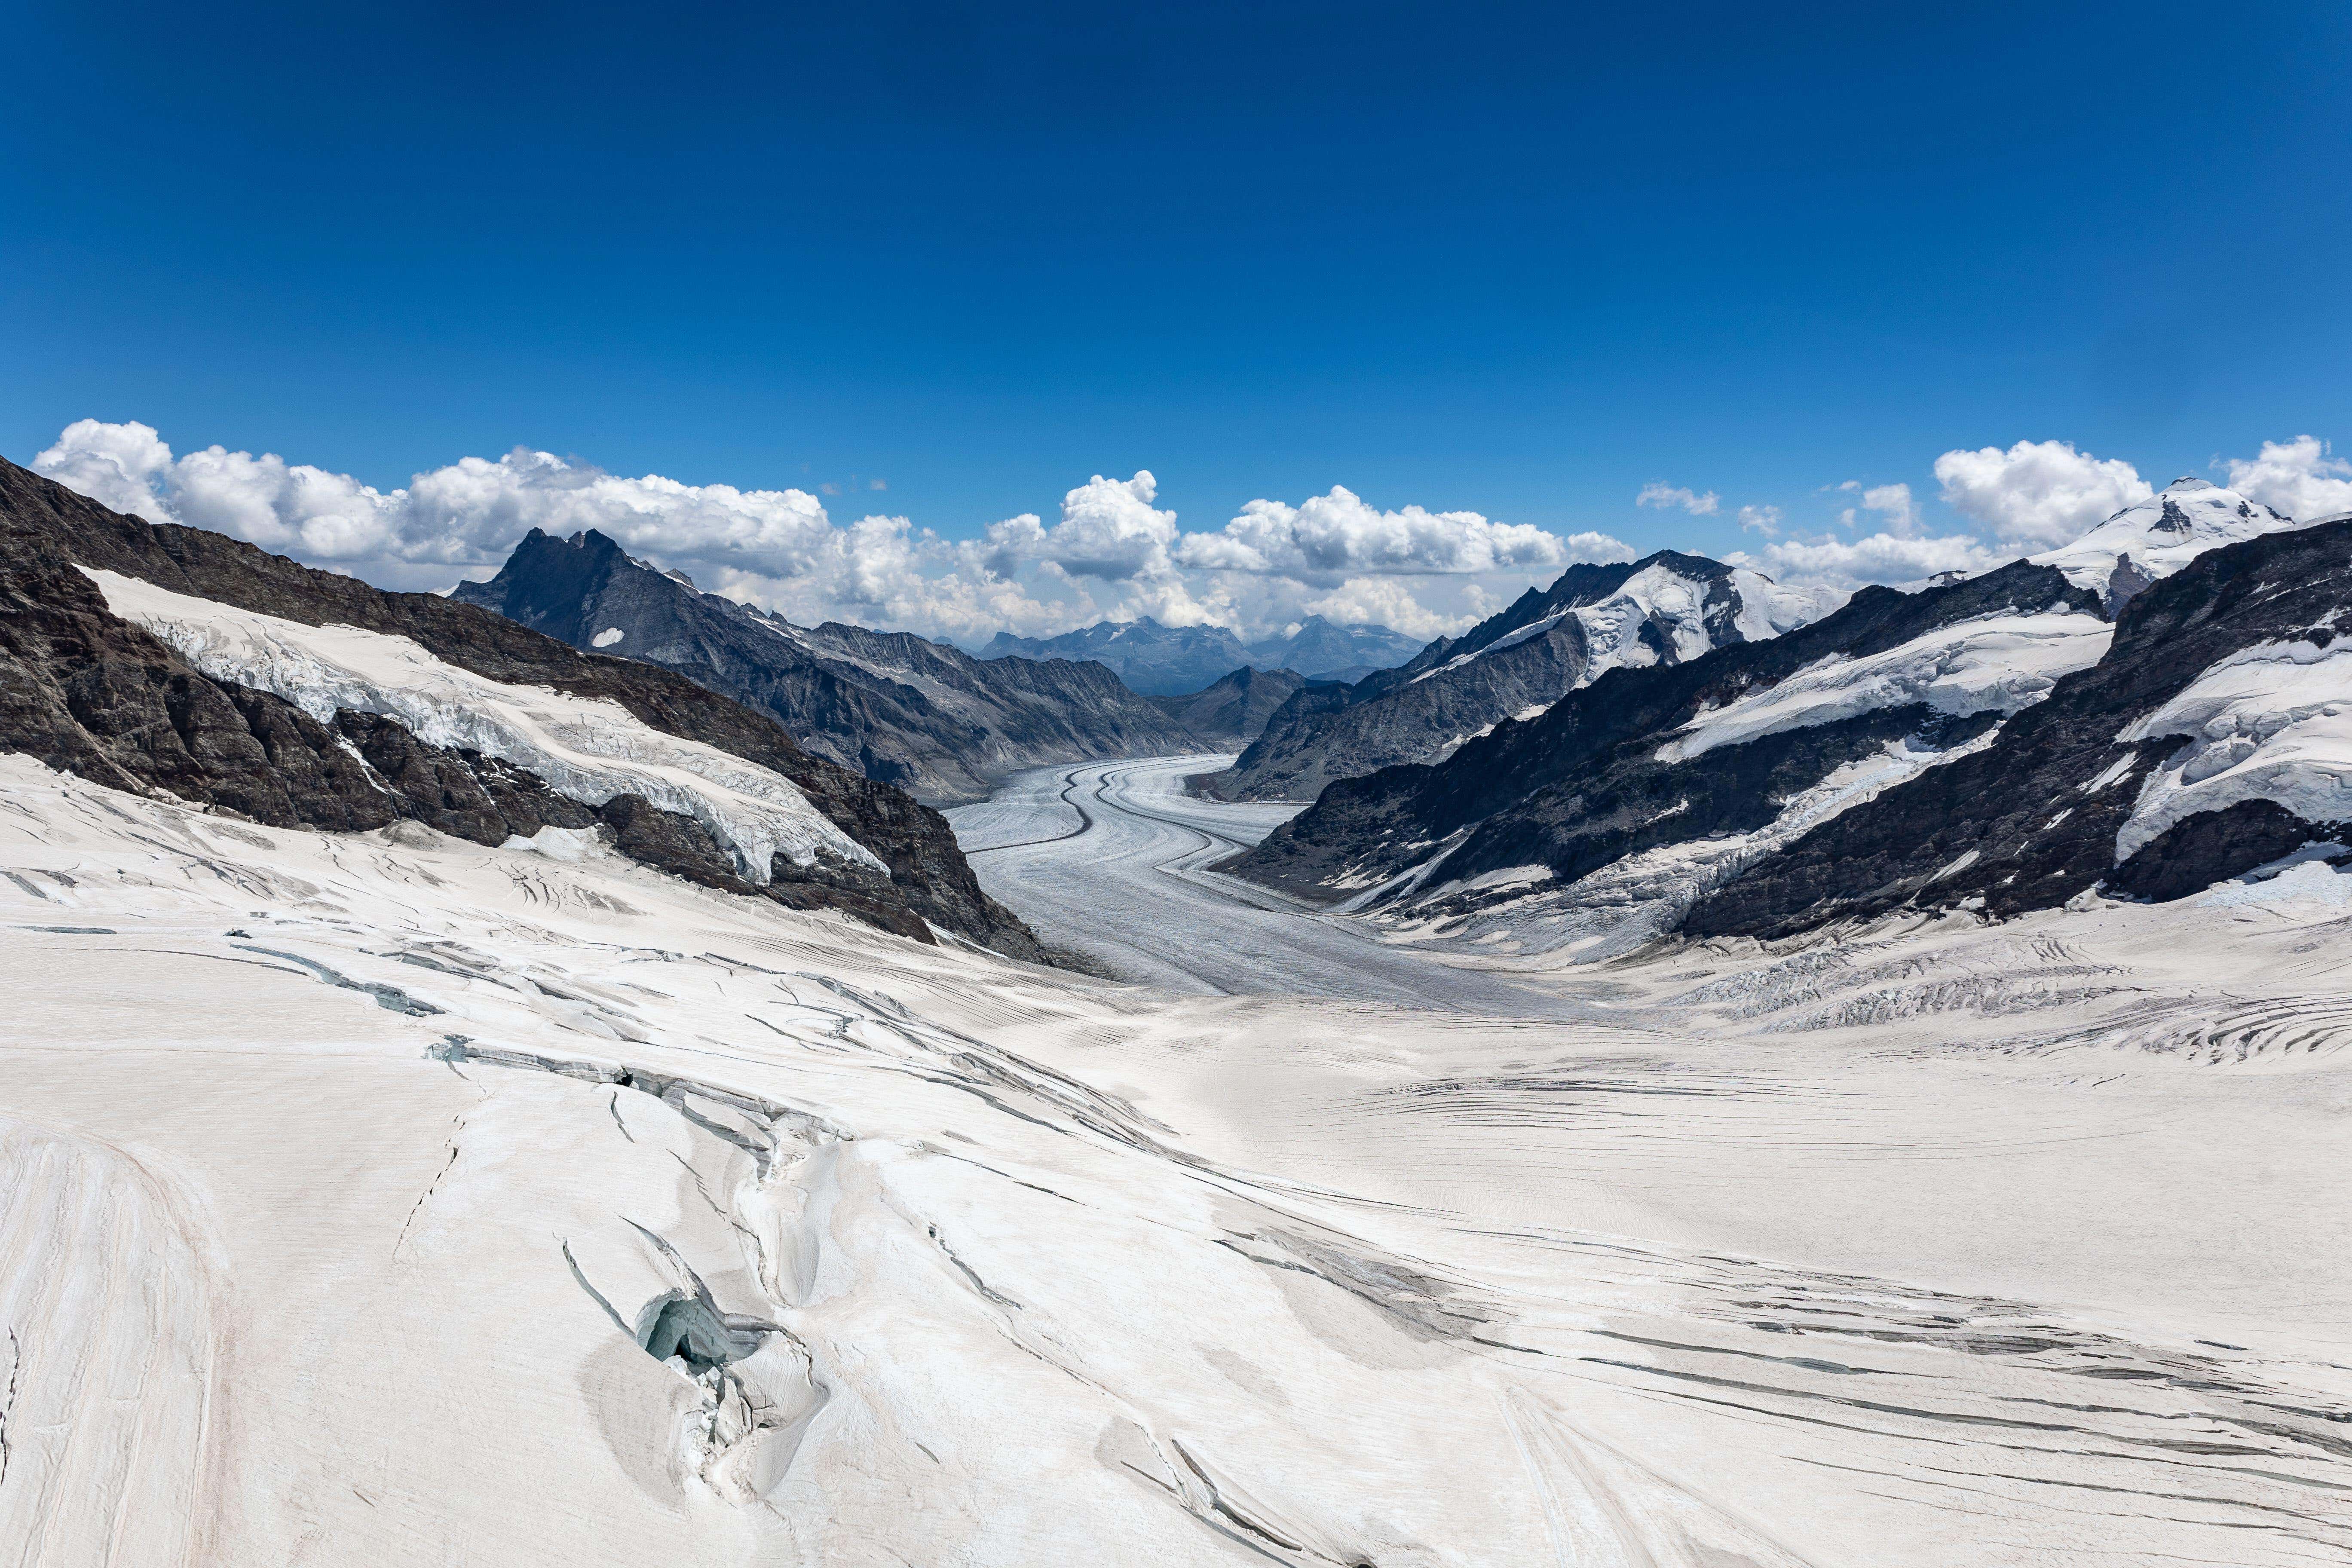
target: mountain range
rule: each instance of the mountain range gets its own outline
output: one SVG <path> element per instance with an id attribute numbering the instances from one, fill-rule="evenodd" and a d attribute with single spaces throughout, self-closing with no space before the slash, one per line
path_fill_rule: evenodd
<path id="1" fill-rule="evenodd" d="M 2352 658 L 2335 626 L 2352 607 L 2352 519 L 2301 525 L 2236 493 L 2188 479 L 2120 512 L 2076 542 L 1982 575 L 1912 592 L 1866 587 L 1831 615 L 1768 640 L 1731 642 L 1687 659 L 1617 666 L 1526 721 L 1507 720 L 1444 759 L 1343 780 L 1228 869 L 1257 881 L 1519 951 L 1609 957 L 1663 935 L 1781 937 L 1905 908 L 2011 913 L 2057 906 L 2095 889 L 2131 898 L 2175 898 L 2333 845 L 2352 816 L 2352 722 L 2337 716 Z"/>
<path id="2" fill-rule="evenodd" d="M 478 845 L 542 844 L 593 831 L 627 857 L 726 893 L 844 912 L 921 942 L 944 934 L 1022 957 L 1042 956 L 1027 926 L 982 891 L 943 818 L 893 785 L 803 751 L 777 721 L 659 666 L 580 651 L 482 607 L 436 595 L 388 593 L 208 531 L 125 517 L 54 482 L 0 459 L 0 748 L 134 795 L 157 793 L 259 825 L 363 833 L 414 821 Z"/>
<path id="3" fill-rule="evenodd" d="M 1090 661 L 977 659 L 906 635 L 788 625 L 636 562 L 602 535 L 529 536 L 497 578 L 451 597 L 387 593 L 200 531 L 130 519 L 12 465 L 0 465 L 0 746 L 112 788 L 175 797 L 252 823 L 360 833 L 412 820 L 487 846 L 595 832 L 630 858 L 726 893 L 843 912 L 924 941 L 948 935 L 1027 958 L 1042 953 L 1028 928 L 982 891 L 941 817 L 879 774 L 982 787 L 990 772 L 1033 762 L 1255 741 L 1234 772 L 1302 754 L 1330 775 L 1316 802 L 1226 868 L 1306 899 L 1516 951 L 1608 957 L 1664 935 L 1778 939 L 1905 909 L 2017 914 L 2097 892 L 2160 900 L 2343 848 L 2352 815 L 2352 651 L 2336 632 L 2352 605 L 2352 516 L 2301 525 L 2231 490 L 2181 479 L 2067 545 L 1977 576 L 1906 590 L 1871 586 L 1832 608 L 1747 571 L 1670 552 L 1614 567 L 1579 567 L 1475 629 L 1349 687 L 1240 664 L 1202 692 L 1146 700 Z M 795 743 L 782 712 L 814 714 L 813 747 L 860 737 L 855 766 Z M 1430 757 L 1342 773 L 1381 745 Z"/>
<path id="4" fill-rule="evenodd" d="M 562 540 L 534 529 L 520 542 L 495 578 L 459 584 L 450 597 L 486 608 L 582 649 L 656 664 L 773 717 L 806 750 L 937 805 L 983 799 L 995 778 L 1022 768 L 1056 762 L 1199 750 L 1182 724 L 1129 688 L 1101 662 L 1013 658 L 979 659 L 940 642 L 838 623 L 805 627 L 696 587 L 688 577 L 654 568 L 593 530 Z"/>
<path id="5" fill-rule="evenodd" d="M 1287 669 L 1312 679 L 1351 680 L 1412 658 L 1423 645 L 1381 626 L 1343 627 L 1314 615 L 1285 635 L 1245 645 L 1229 629 L 1213 626 L 1170 627 L 1148 616 L 1127 622 L 1106 622 L 1046 639 L 1026 638 L 1001 632 L 979 653 L 983 661 L 1015 657 L 1035 659 L 1095 660 L 1111 668 L 1133 690 L 1151 696 L 1195 694 L 1237 668 Z"/>
<path id="6" fill-rule="evenodd" d="M 1574 565 L 1547 590 L 1529 589 L 1509 606 L 1456 638 L 1434 641 L 1399 668 L 1379 671 L 1349 686 L 1303 689 L 1280 709 L 1232 769 L 1206 782 L 1210 792 L 1227 800 L 1313 800 L 1328 783 L 1402 763 L 1435 762 L 1507 719 L 1525 719 L 1611 668 L 1685 662 L 1725 645 L 1773 637 L 1834 606 L 1835 595 L 1782 587 L 1758 573 L 1668 550 L 1627 563 Z"/>

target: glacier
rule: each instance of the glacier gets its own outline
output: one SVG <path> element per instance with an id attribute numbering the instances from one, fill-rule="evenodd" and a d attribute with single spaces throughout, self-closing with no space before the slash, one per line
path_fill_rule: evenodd
<path id="1" fill-rule="evenodd" d="M 2262 905 L 2105 906 L 1990 928 L 1956 919 L 1775 955 L 1696 949 L 1586 976 L 1537 963 L 1391 951 L 1360 973 L 1461 977 L 1451 1008 L 1360 994 L 1165 989 L 1047 970 L 695 887 L 616 857 L 589 832 L 487 848 L 410 823 L 349 836 L 284 829 L 107 789 L 0 756 L 0 975 L 8 984 L 6 1122 L 0 1124 L 0 1353 L 8 1359 L 0 1529 L 46 1562 L 290 1562 L 329 1542 L 343 1561 L 1488 1564 L 1800 1568 L 2204 1559 L 2257 1567 L 2320 1561 L 2352 1539 L 2341 1451 L 2344 1212 L 2314 1201 L 2337 1173 L 2347 994 L 2300 870 Z M 1103 868 L 1107 895 L 1157 886 L 1161 947 L 1214 977 L 1269 961 L 1269 936 L 1194 859 L 1273 814 L 1181 799 L 1173 765 L 1082 797 L 1111 837 L 1073 834 L 1058 792 L 972 815 L 980 867 Z M 1507 984 L 1551 995 L 1549 1016 L 1478 1009 Z"/>

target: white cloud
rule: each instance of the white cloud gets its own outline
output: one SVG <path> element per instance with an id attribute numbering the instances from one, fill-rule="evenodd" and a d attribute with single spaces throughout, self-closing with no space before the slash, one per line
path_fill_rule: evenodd
<path id="1" fill-rule="evenodd" d="M 1633 553 L 1623 543 L 1601 533 L 1584 532 L 1565 538 L 1532 525 L 1497 523 L 1472 511 L 1431 512 L 1415 505 L 1397 510 L 1378 510 L 1347 489 L 1335 486 L 1328 494 L 1310 498 L 1295 507 L 1267 499 L 1251 501 L 1219 531 L 1185 534 L 1175 552 L 1178 563 L 1199 569 L 1290 575 L 1314 582 L 1335 582 L 1349 574 L 1450 574 L 1560 570 L 1575 560 L 1627 560 Z"/>
<path id="2" fill-rule="evenodd" d="M 1741 552 L 1727 558 L 1733 563 L 1750 566 L 1786 583 L 1820 585 L 1849 590 L 1869 584 L 1906 584 L 1918 583 L 1944 572 L 1959 571 L 1973 574 L 1990 569 L 2011 557 L 1990 550 L 1971 535 L 1917 537 L 1882 531 L 1856 539 L 1828 537 L 1776 541 L 1754 554 Z"/>
<path id="3" fill-rule="evenodd" d="M 1637 495 L 1635 505 L 1642 507 L 1667 510 L 1678 507 L 1691 515 L 1704 516 L 1717 513 L 1720 500 L 1714 490 L 1700 495 L 1686 488 L 1669 486 L 1662 482 L 1654 482 L 1645 486 Z"/>
<path id="4" fill-rule="evenodd" d="M 1300 608 L 1342 625 L 1383 625 L 1412 637 L 1429 639 L 1460 633 L 1484 616 L 1475 609 L 1449 616 L 1423 607 L 1396 577 L 1359 577 L 1348 579 L 1329 593 L 1305 602 Z"/>
<path id="5" fill-rule="evenodd" d="M 394 588 L 432 589 L 490 574 L 531 527 L 560 535 L 598 529 L 635 554 L 689 574 L 703 586 L 812 624 L 831 617 L 981 642 L 999 629 L 1045 636 L 1102 619 L 1150 615 L 1170 625 L 1219 623 L 1253 637 L 1316 611 L 1354 622 L 1381 618 L 1412 635 L 1454 628 L 1574 560 L 1625 559 L 1632 551 L 1601 533 L 1559 535 L 1467 512 L 1378 511 L 1341 488 L 1296 507 L 1255 501 L 1221 531 L 1183 535 L 1148 469 L 1125 479 L 1097 476 L 1067 493 L 1052 525 L 1027 512 L 989 526 L 979 539 L 950 542 L 903 517 L 870 516 L 839 525 L 809 490 L 687 485 L 658 475 L 628 478 L 521 447 L 497 460 L 471 458 L 414 476 L 404 488 L 379 490 L 350 476 L 218 446 L 176 457 L 152 426 L 84 420 L 69 426 L 33 467 L 122 511 L 212 529 Z"/>
<path id="6" fill-rule="evenodd" d="M 158 522 L 174 521 L 156 491 L 171 468 L 172 453 L 154 428 L 135 421 L 118 425 L 86 418 L 68 426 L 56 444 L 36 456 L 32 468 L 115 510 Z"/>
<path id="7" fill-rule="evenodd" d="M 1158 482 L 1150 470 L 1139 470 L 1130 480 L 1116 480 L 1098 475 L 1066 494 L 1059 521 L 1048 529 L 1035 514 L 1027 513 L 991 525 L 987 531 L 989 563 L 996 571 L 1008 572 L 1025 564 L 1043 564 L 1069 576 L 1117 581 L 1172 572 L 1169 548 L 1177 537 L 1176 512 L 1153 508 Z"/>
<path id="8" fill-rule="evenodd" d="M 2352 462 L 2332 458 L 2330 444 L 2305 434 L 2287 442 L 2264 442 L 2256 459 L 2231 459 L 2227 465 L 2230 488 L 2291 518 L 2306 522 L 2352 510 Z"/>
<path id="9" fill-rule="evenodd" d="M 1935 461 L 1934 471 L 1942 487 L 1942 499 L 1966 517 L 1990 527 L 1998 538 L 2036 550 L 2070 542 L 2127 506 L 2154 493 L 2131 464 L 2121 459 L 2098 459 L 2065 441 L 2019 441 L 2005 451 L 1996 447 L 1947 451 Z"/>
<path id="10" fill-rule="evenodd" d="M 1917 533 L 1922 519 L 1906 483 L 1896 483 L 1863 489 L 1859 482 L 1850 480 L 1837 487 L 1843 491 L 1861 490 L 1860 510 L 1878 512 L 1880 526 L 1885 534 L 1899 539 L 1910 539 Z M 1840 513 L 1840 523 L 1850 530 L 1858 525 L 1858 509 L 1847 508 Z"/>
<path id="11" fill-rule="evenodd" d="M 1780 531 L 1781 509 L 1773 505 L 1752 504 L 1740 506 L 1737 515 L 1741 530 L 1756 531 L 1767 539 L 1777 538 Z"/>

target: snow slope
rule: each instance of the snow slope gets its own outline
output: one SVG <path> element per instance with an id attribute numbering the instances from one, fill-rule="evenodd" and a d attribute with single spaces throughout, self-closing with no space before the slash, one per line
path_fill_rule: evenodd
<path id="1" fill-rule="evenodd" d="M 2108 594 L 2119 564 L 2126 556 L 2143 579 L 2150 581 L 2170 575 L 2204 551 L 2299 526 L 2294 521 L 2229 489 L 2192 477 L 2183 477 L 2153 496 L 2126 507 L 2075 541 L 2031 558 L 2035 563 L 2058 567 L 2074 585 Z"/>
<path id="2" fill-rule="evenodd" d="M 2116 837 L 2116 858 L 2118 864 L 2175 824 L 2200 812 L 2217 811 L 2248 800 L 2270 800 L 2315 825 L 2352 821 L 2352 642 L 2339 638 L 2323 648 L 2308 641 L 2263 644 L 2244 649 L 2215 664 L 2155 712 L 2126 728 L 2117 738 L 2129 742 L 2180 735 L 2187 742 L 2146 778 L 2131 815 Z"/>
<path id="3" fill-rule="evenodd" d="M 1443 933 L 1447 946 L 1592 963 L 1615 959 L 1670 932 L 1700 899 L 1805 833 L 1935 767 L 1982 751 L 1998 737 L 1993 729 L 1956 745 L 1937 748 L 1914 738 L 1888 742 L 1874 753 L 1844 764 L 1780 801 L 1772 821 L 1750 831 L 1695 837 L 1629 854 L 1564 886 L 1542 886 L 1551 873 L 1521 877 L 1528 893 L 1440 922 L 1413 911 L 1375 917 L 1390 931 L 1418 938 Z M 1435 887 L 1416 896 L 1414 907 L 1433 904 L 1461 891 L 1511 885 L 1492 874 Z"/>
<path id="4" fill-rule="evenodd" d="M 89 572 L 114 614 L 152 632 L 208 676 L 271 692 L 327 723 L 340 708 L 389 717 L 430 744 L 480 752 L 528 769 L 558 794 L 593 806 L 631 793 L 663 809 L 693 816 L 730 849 L 746 880 L 765 884 L 776 853 L 803 867 L 823 855 L 886 872 L 883 863 L 814 809 L 789 779 L 714 747 L 656 731 L 614 703 L 499 683 L 445 663 L 408 638 L 342 626 L 317 626 L 172 592 L 146 582 L 103 570 Z"/>
<path id="5" fill-rule="evenodd" d="M 1590 659 L 1579 684 L 1587 685 L 1609 668 L 1655 664 L 1659 655 L 1640 635 L 1645 625 L 1654 626 L 1679 661 L 1699 658 L 1717 644 L 1706 618 L 1712 584 L 1660 563 L 1633 574 L 1617 591 L 1596 603 L 1559 609 L 1413 678 L 1419 681 L 1528 641 L 1572 617 L 1584 630 Z M 1765 575 L 1744 568 L 1730 573 L 1739 605 L 1731 622 L 1747 640 L 1762 640 L 1813 620 L 1835 607 L 1842 596 L 1830 590 L 1784 589 Z"/>
<path id="6" fill-rule="evenodd" d="M 2092 616 L 2062 612 L 1988 616 L 1942 626 L 1894 648 L 1858 658 L 1832 655 L 1773 685 L 1704 714 L 1683 728 L 1656 753 L 1660 762 L 1676 761 L 1784 731 L 1837 721 L 1874 710 L 1923 703 L 1942 714 L 2014 713 L 2046 697 L 2059 677 L 2095 665 L 2112 642 L 2113 626 Z"/>
<path id="7" fill-rule="evenodd" d="M 1752 569 L 1738 566 L 1732 571 L 1732 584 L 1741 604 L 1734 623 L 1745 639 L 1759 642 L 1832 615 L 1850 595 L 1832 587 L 1783 584 Z"/>
<path id="8" fill-rule="evenodd" d="M 1567 992 L 1590 1022 L 1433 1015 L 1337 997 L 1171 996 L 1026 968 L 691 887 L 581 842 L 487 850 L 409 825 L 353 836 L 270 829 L 90 785 L 0 756 L 0 1174 L 6 1540 L 45 1562 L 961 1564 L 1586 1564 L 1600 1568 L 2071 1568 L 2085 1561 L 2313 1564 L 2352 1547 L 2344 1212 L 2333 1205 L 2352 1005 L 2305 870 L 2270 904 L 2116 910 L 1781 955 L 1688 953 Z"/>

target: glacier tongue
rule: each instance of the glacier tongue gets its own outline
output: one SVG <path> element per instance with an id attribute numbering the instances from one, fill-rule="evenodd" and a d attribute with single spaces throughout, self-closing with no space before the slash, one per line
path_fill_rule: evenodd
<path id="1" fill-rule="evenodd" d="M 387 717 L 434 746 L 478 752 L 530 771 L 559 795 L 595 806 L 626 793 L 700 822 L 731 852 L 745 879 L 765 885 L 776 853 L 803 867 L 824 856 L 887 873 L 881 861 L 814 808 L 789 779 L 719 748 L 657 731 L 615 703 L 494 681 L 438 659 L 412 639 L 345 626 L 317 626 L 184 595 L 109 571 L 83 569 L 105 595 L 110 611 L 163 640 L 209 677 L 274 693 L 328 724 L 340 708 Z"/>

